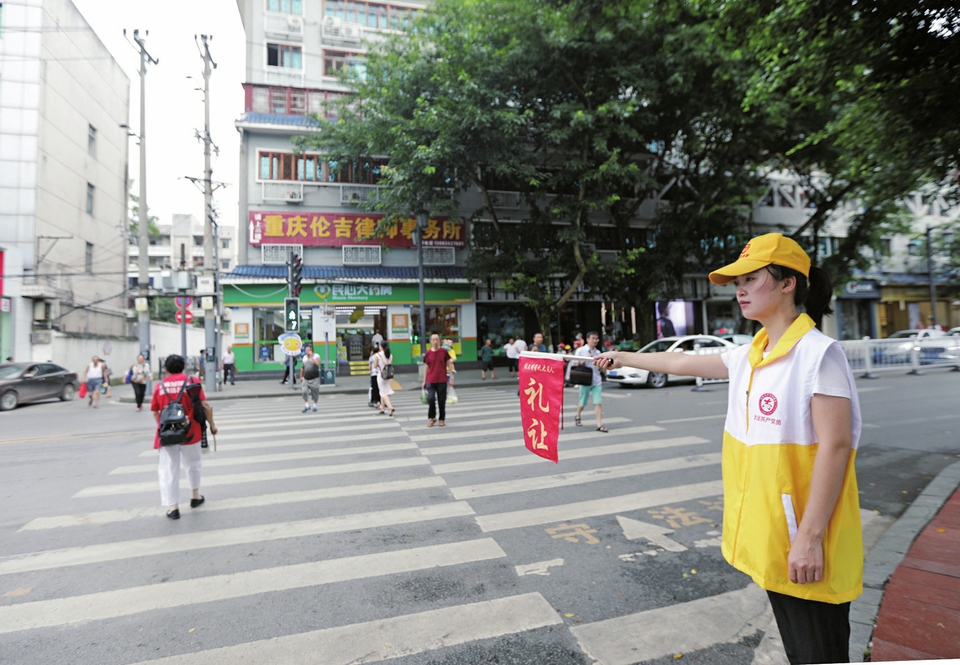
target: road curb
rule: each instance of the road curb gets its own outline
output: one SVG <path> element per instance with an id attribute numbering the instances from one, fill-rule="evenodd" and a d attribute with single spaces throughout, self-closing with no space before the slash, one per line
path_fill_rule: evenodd
<path id="1" fill-rule="evenodd" d="M 849 652 L 850 662 L 864 662 L 864 653 L 869 647 L 886 584 L 904 558 L 917 536 L 937 514 L 947 500 L 960 486 L 960 462 L 953 462 L 935 476 L 895 523 L 886 530 L 868 556 L 864 564 L 863 595 L 851 603 L 850 614 L 851 631 Z"/>

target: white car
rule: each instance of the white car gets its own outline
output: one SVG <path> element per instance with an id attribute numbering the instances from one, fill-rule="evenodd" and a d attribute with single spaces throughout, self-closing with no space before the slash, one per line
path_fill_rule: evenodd
<path id="1" fill-rule="evenodd" d="M 721 353 L 734 349 L 737 345 L 732 342 L 711 335 L 692 335 L 688 336 L 662 338 L 648 344 L 635 353 L 672 352 L 685 352 L 693 355 L 695 345 L 699 345 L 703 353 Z M 622 367 L 608 372 L 607 376 L 609 380 L 617 382 L 622 386 L 633 386 L 646 385 L 652 388 L 664 388 L 669 381 L 688 380 L 692 377 L 671 375 L 628 367 Z"/>
<path id="2" fill-rule="evenodd" d="M 724 334 L 719 336 L 720 338 L 730 342 L 737 346 L 751 344 L 754 336 L 745 334 Z"/>

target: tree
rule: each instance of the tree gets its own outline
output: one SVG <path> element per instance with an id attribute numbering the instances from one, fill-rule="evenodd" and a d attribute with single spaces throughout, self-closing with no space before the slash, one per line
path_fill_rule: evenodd
<path id="1" fill-rule="evenodd" d="M 129 196 L 131 205 L 130 204 L 129 225 L 128 227 L 131 237 L 138 237 L 140 213 L 139 204 L 139 197 L 131 193 Z M 157 223 L 160 219 L 156 216 L 150 215 L 148 221 L 148 234 L 151 239 L 157 238 L 161 235 Z"/>
<path id="2" fill-rule="evenodd" d="M 816 237 L 830 215 L 854 201 L 862 212 L 850 216 L 848 236 L 839 253 L 824 264 L 838 275 L 868 265 L 862 248 L 877 244 L 882 233 L 902 230 L 903 214 L 898 202 L 908 193 L 932 185 L 956 201 L 958 193 L 957 167 L 960 162 L 960 129 L 956 122 L 956 90 L 960 84 L 960 16 L 954 3 L 937 0 L 871 0 L 833 3 L 827 0 L 737 0 L 723 4 L 722 14 L 730 42 L 760 62 L 744 104 L 768 107 L 787 124 L 803 127 L 797 143 L 778 156 L 782 167 L 799 175 L 817 210 L 797 235 L 812 233 L 812 250 L 816 254 Z"/>
<path id="3" fill-rule="evenodd" d="M 356 91 L 341 102 L 336 123 L 298 141 L 301 146 L 322 150 L 336 164 L 358 163 L 378 154 L 391 157 L 381 182 L 385 194 L 367 205 L 386 214 L 381 233 L 420 206 L 471 224 L 473 232 L 467 275 L 475 279 L 496 279 L 522 296 L 535 311 L 549 343 L 549 323 L 564 304 L 581 290 L 606 296 L 623 306 L 679 289 L 683 274 L 728 260 L 739 248 L 770 152 L 786 150 L 800 140 L 762 107 L 746 109 L 741 105 L 757 63 L 749 58 L 733 58 L 728 44 L 714 37 L 717 14 L 695 2 L 644 0 L 529 0 L 441 0 L 409 32 L 372 48 L 362 72 L 345 78 Z M 518 191 L 523 204 L 504 221 L 492 191 Z M 591 246 L 604 234 L 610 242 L 609 223 L 614 227 L 613 247 L 621 252 L 615 262 L 604 263 Z M 655 218 L 649 238 L 635 229 L 641 214 Z M 480 192 L 480 204 L 464 209 L 469 189 Z M 666 199 L 657 194 L 670 187 Z"/>

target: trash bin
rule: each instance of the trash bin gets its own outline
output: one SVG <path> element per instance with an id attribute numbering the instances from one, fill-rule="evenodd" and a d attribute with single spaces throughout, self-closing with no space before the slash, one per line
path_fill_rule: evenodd
<path id="1" fill-rule="evenodd" d="M 320 381 L 322 385 L 335 385 L 335 378 L 336 374 L 335 370 L 335 366 L 332 362 L 330 365 L 324 364 L 321 372 Z"/>

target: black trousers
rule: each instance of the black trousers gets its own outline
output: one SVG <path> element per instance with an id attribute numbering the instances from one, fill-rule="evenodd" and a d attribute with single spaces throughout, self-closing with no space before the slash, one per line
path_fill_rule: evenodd
<path id="1" fill-rule="evenodd" d="M 137 407 L 141 407 L 144 401 L 146 386 L 146 384 L 136 383 L 132 383 L 135 394 L 136 403 Z"/>
<path id="2" fill-rule="evenodd" d="M 437 403 L 439 403 L 439 420 L 445 421 L 445 408 L 447 393 L 447 383 L 428 383 L 427 386 L 429 406 L 428 409 L 428 418 L 433 419 L 437 417 Z"/>
<path id="3" fill-rule="evenodd" d="M 371 397 L 370 401 L 374 404 L 379 404 L 381 401 L 379 390 L 378 379 L 377 375 L 370 375 L 371 392 L 370 393 Z"/>
<path id="4" fill-rule="evenodd" d="M 770 600 L 789 662 L 793 664 L 849 663 L 849 640 L 850 632 L 849 615 L 850 603 L 834 604 L 803 599 L 767 591 Z"/>
<path id="5" fill-rule="evenodd" d="M 223 379 L 225 384 L 229 380 L 232 385 L 235 385 L 235 364 L 224 364 L 224 374 Z"/>

